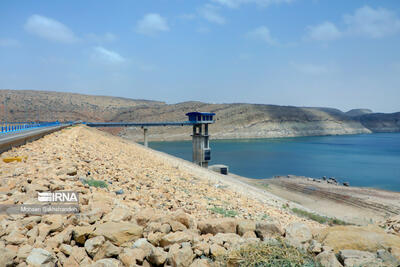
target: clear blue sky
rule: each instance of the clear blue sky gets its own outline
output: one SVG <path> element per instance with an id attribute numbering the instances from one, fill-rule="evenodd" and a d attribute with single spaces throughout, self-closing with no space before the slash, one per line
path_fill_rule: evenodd
<path id="1" fill-rule="evenodd" d="M 73 92 L 158 100 L 173 103 L 192 100 L 220 103 L 241 102 L 304 106 L 323 106 L 336 107 L 345 111 L 352 108 L 369 108 L 381 112 L 391 112 L 400 111 L 400 0 L 369 0 L 219 0 L 197 1 L 176 0 L 140 1 L 82 1 L 78 0 L 58 1 L 0 1 L 0 89 L 30 89 Z"/>

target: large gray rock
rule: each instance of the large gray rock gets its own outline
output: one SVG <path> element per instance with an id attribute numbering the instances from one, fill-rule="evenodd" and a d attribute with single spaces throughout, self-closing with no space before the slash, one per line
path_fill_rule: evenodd
<path id="1" fill-rule="evenodd" d="M 26 260 L 26 259 L 29 255 L 31 251 L 34 248 L 30 245 L 26 244 L 18 248 L 17 258 L 21 260 L 22 258 L 22 260 Z M 2 255 L 1 252 L 0 255 Z M 1 266 L 1 262 L 0 264 Z"/>
<path id="2" fill-rule="evenodd" d="M 8 267 L 9 266 L 13 266 L 14 264 L 14 258 L 18 257 L 16 252 L 6 248 L 0 248 L 0 260 L 1 258 L 0 266 Z"/>
<path id="3" fill-rule="evenodd" d="M 321 252 L 322 250 L 322 245 L 320 243 L 315 240 L 311 240 L 310 245 L 308 249 L 309 252 L 317 254 Z"/>
<path id="4" fill-rule="evenodd" d="M 400 266 L 400 260 L 398 260 L 389 252 L 383 249 L 379 250 L 378 249 L 377 254 L 378 258 L 382 259 L 387 265 L 398 266 Z"/>
<path id="5" fill-rule="evenodd" d="M 95 255 L 93 259 L 94 260 L 96 261 L 105 258 L 110 258 L 118 256 L 121 252 L 121 249 L 118 247 L 114 245 L 109 241 L 106 241 L 100 248 L 96 254 Z"/>
<path id="6" fill-rule="evenodd" d="M 262 239 L 262 240 L 266 240 L 272 237 L 278 236 L 282 236 L 284 233 L 283 229 L 281 228 L 279 224 L 271 221 L 260 221 L 256 223 L 256 227 L 255 231 L 258 237 Z"/>
<path id="7" fill-rule="evenodd" d="M 76 262 L 80 263 L 84 261 L 84 260 L 88 258 L 88 256 L 86 252 L 85 248 L 76 246 L 74 246 L 73 245 L 72 250 L 70 257 L 73 257 L 76 261 Z"/>
<path id="8" fill-rule="evenodd" d="M 208 260 L 206 259 L 197 259 L 189 266 L 192 267 L 209 267 L 211 266 Z"/>
<path id="9" fill-rule="evenodd" d="M 95 236 L 104 236 L 107 240 L 111 241 L 115 245 L 119 246 L 124 243 L 136 240 L 141 237 L 143 232 L 143 228 L 138 225 L 134 223 L 122 222 L 109 222 L 97 225 L 96 224 L 96 228 L 92 235 Z"/>
<path id="10" fill-rule="evenodd" d="M 145 257 L 149 256 L 151 253 L 154 247 L 151 243 L 148 242 L 146 238 L 141 238 L 137 240 L 136 240 L 132 247 L 133 248 L 137 248 L 143 250 L 145 254 Z"/>
<path id="11" fill-rule="evenodd" d="M 315 258 L 318 263 L 325 267 L 343 267 L 343 266 L 337 259 L 334 253 L 330 251 L 324 251 L 316 256 L 316 258 Z"/>
<path id="12" fill-rule="evenodd" d="M 198 228 L 201 232 L 202 234 L 206 234 L 210 233 L 214 235 L 218 233 L 236 233 L 237 223 L 236 219 L 230 218 L 217 218 L 215 219 L 211 219 L 203 221 L 198 223 Z"/>
<path id="13" fill-rule="evenodd" d="M 312 234 L 310 228 L 305 224 L 297 222 L 288 225 L 285 229 L 285 236 L 288 242 L 293 245 L 297 246 L 307 242 L 311 240 L 312 238 Z"/>
<path id="14" fill-rule="evenodd" d="M 174 212 L 172 216 L 174 219 L 175 220 L 183 224 L 184 225 L 189 229 L 196 229 L 197 227 L 197 223 L 195 219 L 193 217 L 186 213 L 182 210 L 177 210 L 179 211 Z"/>
<path id="15" fill-rule="evenodd" d="M 186 246 L 186 247 L 181 248 L 176 244 L 174 244 L 170 249 L 168 255 L 169 261 L 173 267 L 189 267 L 192 263 L 195 256 L 195 255 L 190 247 Z"/>
<path id="16" fill-rule="evenodd" d="M 345 267 L 362 266 L 380 266 L 381 262 L 381 261 L 377 259 L 376 255 L 370 252 L 365 251 L 351 250 L 343 250 L 339 251 L 339 257 L 341 261 L 342 262 L 343 262 Z"/>
<path id="17" fill-rule="evenodd" d="M 118 260 L 110 258 L 106 259 L 102 259 L 97 261 L 91 265 L 89 266 L 94 267 L 123 267 L 123 264 Z"/>
<path id="18" fill-rule="evenodd" d="M 81 244 L 83 245 L 90 234 L 95 230 L 95 226 L 91 225 L 89 226 L 77 226 L 73 229 L 72 233 L 73 237 L 76 242 L 76 243 Z"/>
<path id="19" fill-rule="evenodd" d="M 126 266 L 134 266 L 133 264 L 137 262 L 138 262 L 142 263 L 145 259 L 146 258 L 146 254 L 142 249 L 136 248 L 124 248 L 122 252 L 119 254 L 118 259 Z"/>
<path id="20" fill-rule="evenodd" d="M 239 235 L 232 233 L 218 233 L 218 234 L 210 238 L 211 243 L 214 243 L 219 245 L 223 245 L 226 243 L 230 244 L 228 245 L 238 244 L 243 242 L 243 237 L 242 239 Z"/>
<path id="21" fill-rule="evenodd" d="M 105 240 L 106 239 L 102 236 L 96 236 L 98 237 L 91 238 L 87 240 L 86 241 L 84 245 L 85 249 L 90 256 L 93 257 L 99 251 L 100 247 L 104 244 Z"/>
<path id="22" fill-rule="evenodd" d="M 256 230 L 256 223 L 254 221 L 248 220 L 242 220 L 238 222 L 237 229 L 237 233 L 241 236 L 242 236 L 247 232 L 251 232 Z"/>
<path id="23" fill-rule="evenodd" d="M 167 259 L 168 255 L 168 253 L 163 250 L 163 249 L 159 247 L 154 247 L 149 257 L 147 258 L 149 262 L 157 266 L 164 264 Z"/>
<path id="24" fill-rule="evenodd" d="M 20 245 L 26 243 L 27 241 L 26 237 L 22 234 L 20 232 L 22 231 L 18 230 L 13 230 L 13 231 L 4 237 L 3 237 L 7 244 L 16 245 Z"/>
<path id="25" fill-rule="evenodd" d="M 60 251 L 66 255 L 68 256 L 72 254 L 72 246 L 71 246 L 67 244 L 62 244 L 60 247 Z"/>
<path id="26" fill-rule="evenodd" d="M 31 266 L 43 267 L 47 267 L 54 266 L 56 261 L 55 257 L 49 252 L 46 250 L 39 248 L 34 248 L 29 255 L 26 260 L 27 263 Z"/>
<path id="27" fill-rule="evenodd" d="M 215 244 L 211 244 L 210 249 L 210 254 L 214 257 L 222 256 L 226 254 L 227 250 L 223 247 L 221 245 Z"/>
<path id="28" fill-rule="evenodd" d="M 177 232 L 172 232 L 162 237 L 162 238 L 160 241 L 161 246 L 165 247 L 175 243 L 179 243 L 191 241 L 192 240 L 192 236 L 185 232 L 179 231 Z"/>

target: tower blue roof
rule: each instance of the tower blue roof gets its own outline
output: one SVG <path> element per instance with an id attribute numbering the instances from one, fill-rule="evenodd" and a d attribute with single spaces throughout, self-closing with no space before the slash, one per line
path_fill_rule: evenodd
<path id="1" fill-rule="evenodd" d="M 189 122 L 208 123 L 213 123 L 213 117 L 215 114 L 216 113 L 204 112 L 190 112 L 186 114 L 189 118 Z"/>
<path id="2" fill-rule="evenodd" d="M 215 114 L 216 113 L 202 112 L 190 112 L 185 114 L 188 116 L 195 115 L 209 115 L 214 116 Z"/>

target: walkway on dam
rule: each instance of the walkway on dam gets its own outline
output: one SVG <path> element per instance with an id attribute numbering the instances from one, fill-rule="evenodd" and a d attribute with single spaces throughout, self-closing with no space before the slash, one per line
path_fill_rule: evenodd
<path id="1" fill-rule="evenodd" d="M 2 134 L 0 134 L 0 153 L 5 151 L 16 145 L 18 146 L 27 142 L 35 140 L 47 134 L 62 129 L 72 124 L 59 124 L 59 125 L 43 127 L 29 129 L 25 129 L 21 131 L 10 132 Z"/>
<path id="2" fill-rule="evenodd" d="M 183 121 L 179 122 L 91 122 L 83 123 L 90 127 L 144 127 L 163 126 L 185 126 L 192 125 L 196 124 L 196 122 L 190 121 Z"/>

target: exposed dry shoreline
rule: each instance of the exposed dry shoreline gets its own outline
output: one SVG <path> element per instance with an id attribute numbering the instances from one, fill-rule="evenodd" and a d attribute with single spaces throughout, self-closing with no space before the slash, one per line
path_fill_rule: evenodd
<path id="1" fill-rule="evenodd" d="M 269 179 L 252 179 L 241 177 L 237 178 L 273 194 L 288 200 L 292 201 L 328 217 L 335 217 L 350 223 L 365 225 L 375 222 L 378 222 L 393 216 L 400 214 L 400 192 L 394 192 L 372 188 L 360 187 L 347 187 L 340 185 L 330 184 L 322 180 L 306 177 L 294 176 L 282 176 Z"/>
<path id="2" fill-rule="evenodd" d="M 233 127 L 226 125 L 222 127 L 219 125 L 210 125 L 210 130 L 213 140 L 255 139 L 270 138 L 302 137 L 313 136 L 351 135 L 362 134 L 367 134 L 374 133 L 354 123 L 342 123 L 334 121 L 329 121 L 324 123 L 318 122 L 268 122 L 256 123 L 252 125 L 241 125 L 237 127 Z M 148 132 L 148 137 L 150 141 L 182 141 L 191 140 L 191 127 L 171 127 L 153 127 Z M 111 129 L 102 129 L 108 132 L 116 134 L 124 138 L 138 142 L 143 142 L 143 130 L 136 127 L 131 128 Z"/>

